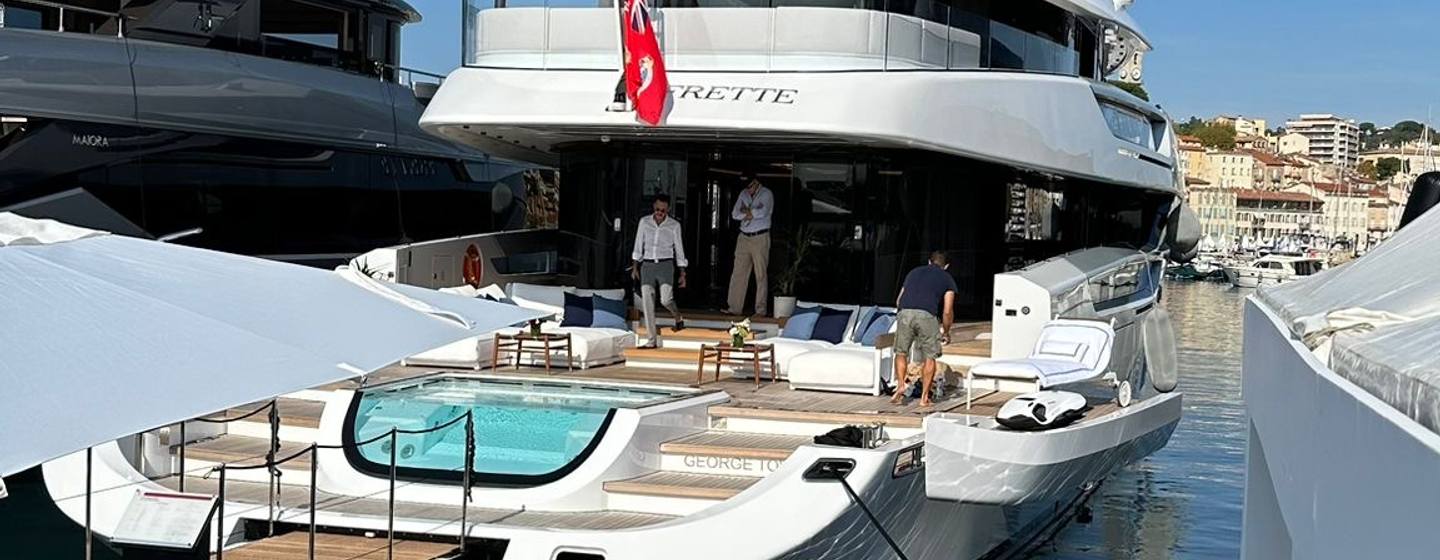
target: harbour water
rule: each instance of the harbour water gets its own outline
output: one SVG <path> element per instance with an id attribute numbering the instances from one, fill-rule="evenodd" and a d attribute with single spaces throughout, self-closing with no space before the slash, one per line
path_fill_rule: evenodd
<path id="1" fill-rule="evenodd" d="M 1031 557 L 1044 560 L 1139 559 L 1222 559 L 1238 557 L 1244 472 L 1245 427 L 1240 395 L 1241 308 L 1249 290 L 1238 291 L 1225 284 L 1172 282 L 1165 285 L 1164 304 L 1173 316 L 1177 332 L 1186 414 L 1166 449 L 1110 478 L 1092 498 L 1093 519 L 1088 523 L 1072 522 Z M 37 471 L 11 481 L 12 497 L 0 502 L 0 558 L 81 558 L 81 531 L 49 503 Z M 114 558 L 102 545 L 96 558 Z"/>
<path id="2" fill-rule="evenodd" d="M 1093 519 L 1087 524 L 1072 522 L 1050 543 L 1040 549 L 1032 558 L 1050 560 L 1135 559 L 1218 559 L 1239 558 L 1246 428 L 1240 393 L 1243 298 L 1254 291 L 1234 289 L 1229 284 L 1201 282 L 1167 282 L 1163 291 L 1164 304 L 1172 316 L 1177 332 L 1181 385 L 1185 400 L 1182 421 L 1165 449 L 1111 477 L 1092 498 Z"/>

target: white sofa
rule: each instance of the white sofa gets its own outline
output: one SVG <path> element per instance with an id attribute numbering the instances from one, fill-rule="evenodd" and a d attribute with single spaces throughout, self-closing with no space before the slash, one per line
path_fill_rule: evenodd
<path id="1" fill-rule="evenodd" d="M 788 378 L 789 362 L 799 355 L 809 352 L 833 348 L 838 346 L 827 341 L 793 339 L 778 336 L 762 340 L 763 343 L 773 345 L 776 365 L 779 371 L 779 380 Z M 797 302 L 797 308 L 821 306 L 850 311 L 850 316 L 842 341 L 849 341 L 859 314 L 860 306 L 836 304 L 820 304 L 812 302 Z M 752 368 L 742 365 L 736 365 L 734 369 L 734 378 L 750 378 L 753 374 Z M 768 373 L 761 378 L 768 379 Z"/>
<path id="2" fill-rule="evenodd" d="M 804 340 L 776 337 L 765 339 L 764 343 L 773 344 L 779 378 L 788 380 L 792 389 L 804 389 L 880 395 L 884 374 L 893 363 L 890 349 L 878 349 L 855 342 L 857 325 L 864 306 L 799 302 L 797 308 L 820 306 L 849 311 L 850 316 L 840 344 L 819 340 Z M 752 368 L 741 365 L 734 367 L 734 377 L 747 378 L 753 375 Z M 880 308 L 881 311 L 894 313 L 892 308 Z"/>
<path id="3" fill-rule="evenodd" d="M 622 362 L 624 349 L 634 347 L 636 343 L 636 334 L 629 330 L 587 327 L 562 327 L 565 294 L 594 295 L 623 300 L 625 293 L 623 289 L 609 290 L 588 290 L 565 286 L 544 286 L 520 283 L 512 283 L 503 290 L 493 285 L 478 290 L 465 286 L 442 290 L 474 297 L 486 295 L 523 307 L 552 313 L 553 317 L 542 324 L 542 332 L 569 333 L 574 367 L 582 369 Z M 494 331 L 459 341 L 406 358 L 401 364 L 410 365 L 452 367 L 464 367 L 478 370 L 492 366 Z M 566 356 L 565 349 L 551 351 L 552 367 L 564 367 Z M 521 364 L 526 365 L 542 365 L 545 360 L 539 353 L 522 355 Z M 514 363 L 514 355 L 501 354 L 500 359 L 501 365 Z M 504 328 L 497 332 L 518 332 L 521 326 Z"/>
<path id="4" fill-rule="evenodd" d="M 828 347 L 815 349 L 796 355 L 787 362 L 787 377 L 791 388 L 796 389 L 881 395 L 885 379 L 893 376 L 894 359 L 893 348 L 888 346 L 881 348 L 863 345 L 855 340 L 860 337 L 855 331 L 863 327 L 858 324 L 860 312 L 852 313 L 851 323 L 847 328 L 844 343 L 832 345 L 825 343 Z M 879 308 L 880 312 L 896 313 L 894 308 Z M 887 332 L 894 333 L 896 328 L 893 322 Z"/>

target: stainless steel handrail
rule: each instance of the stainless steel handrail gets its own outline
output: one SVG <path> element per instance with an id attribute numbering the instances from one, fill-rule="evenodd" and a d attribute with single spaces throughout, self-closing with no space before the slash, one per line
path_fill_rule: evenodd
<path id="1" fill-rule="evenodd" d="M 356 449 L 385 439 L 389 440 L 390 471 L 388 493 L 387 520 L 387 558 L 393 559 L 394 549 L 394 516 L 398 467 L 397 460 L 397 439 L 399 434 L 416 435 L 448 429 L 463 420 L 466 432 L 465 454 L 462 477 L 461 522 L 459 536 L 460 557 L 464 556 L 468 531 L 468 505 L 471 500 L 471 477 L 476 449 L 474 430 L 473 410 L 440 424 L 426 429 L 408 430 L 392 427 L 387 431 L 365 440 L 346 445 L 324 445 L 313 443 L 305 449 L 277 460 L 272 452 L 268 453 L 265 463 L 249 465 L 229 465 L 223 462 L 209 471 L 219 473 L 218 506 L 214 530 L 216 545 L 214 553 L 216 560 L 223 560 L 224 538 L 223 526 L 226 477 L 226 470 L 243 470 L 264 469 L 277 473 L 279 465 L 306 455 L 310 455 L 309 522 L 308 552 L 310 560 L 314 560 L 315 554 L 318 466 L 318 449 L 336 450 L 351 447 Z M 274 534 L 275 515 L 273 509 L 269 516 L 270 534 Z M 263 407 L 245 415 L 249 416 L 264 409 Z"/>

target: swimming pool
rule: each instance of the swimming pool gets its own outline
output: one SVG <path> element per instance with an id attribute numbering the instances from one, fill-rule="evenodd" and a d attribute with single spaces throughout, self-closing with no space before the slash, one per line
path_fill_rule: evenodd
<path id="1" fill-rule="evenodd" d="M 518 484 L 547 482 L 563 475 L 580 463 L 598 441 L 615 408 L 637 408 L 690 394 L 658 388 L 465 376 L 448 376 L 357 393 L 347 418 L 346 443 L 351 444 L 387 433 L 392 429 L 421 430 L 444 424 L 469 412 L 473 413 L 476 450 L 473 465 L 477 480 Z M 405 478 L 459 479 L 465 455 L 464 420 L 445 428 L 425 434 L 399 434 L 396 439 L 396 467 Z M 356 448 L 347 445 L 346 455 L 359 470 L 388 477 L 391 448 L 388 437 Z"/>

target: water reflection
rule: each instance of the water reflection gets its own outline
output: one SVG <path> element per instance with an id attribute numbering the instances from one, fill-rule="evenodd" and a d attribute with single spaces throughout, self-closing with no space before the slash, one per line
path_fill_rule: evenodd
<path id="1" fill-rule="evenodd" d="M 1075 560 L 1095 559 L 1238 558 L 1244 477 L 1245 421 L 1240 395 L 1242 307 L 1248 290 L 1238 291 L 1224 284 L 1168 282 L 1165 286 L 1165 304 L 1174 319 L 1178 339 L 1182 390 L 1185 395 L 1184 417 L 1167 447 L 1151 457 L 1112 476 L 1091 501 L 1095 517 L 1089 525 L 1071 524 L 1049 545 L 1032 558 Z"/>

